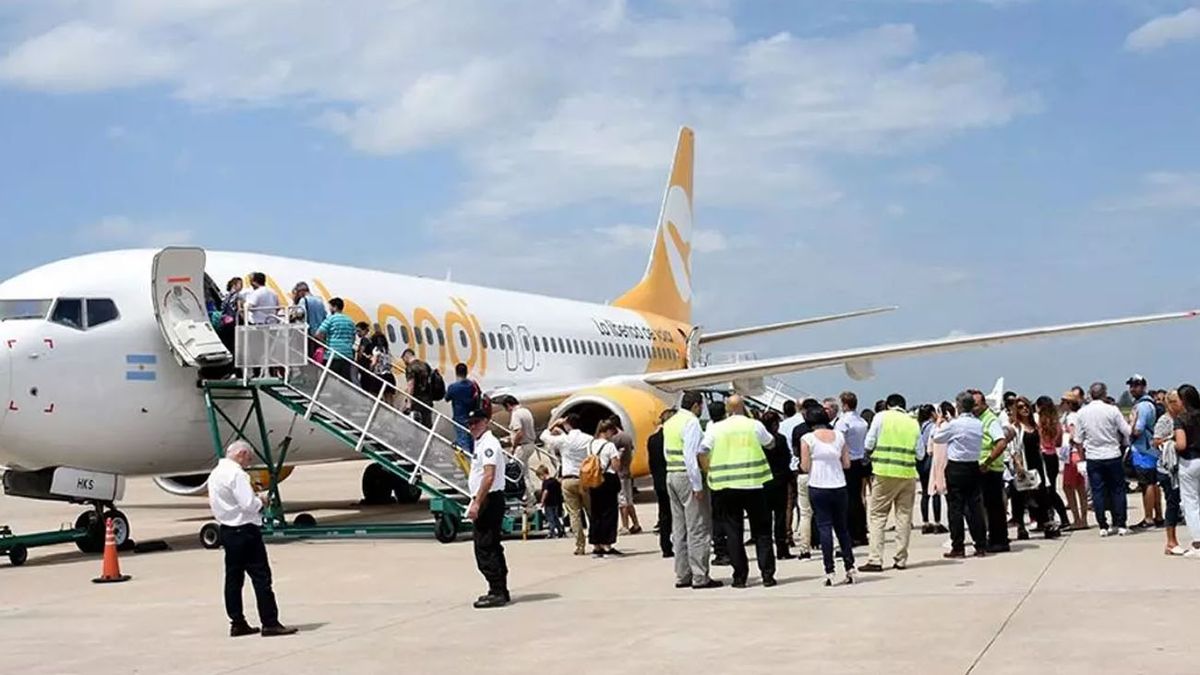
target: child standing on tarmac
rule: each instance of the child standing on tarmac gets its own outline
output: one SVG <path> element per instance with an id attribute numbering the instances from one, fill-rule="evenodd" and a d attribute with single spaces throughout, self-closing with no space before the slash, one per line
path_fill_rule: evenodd
<path id="1" fill-rule="evenodd" d="M 563 501 L 562 486 L 558 479 L 552 476 L 547 468 L 543 466 L 538 471 L 538 475 L 542 482 L 541 507 L 545 518 L 549 537 L 554 538 L 560 538 L 566 535 L 561 520 Z"/>

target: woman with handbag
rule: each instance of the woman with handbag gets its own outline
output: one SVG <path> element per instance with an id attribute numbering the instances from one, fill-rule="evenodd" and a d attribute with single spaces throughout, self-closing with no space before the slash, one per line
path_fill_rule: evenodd
<path id="1" fill-rule="evenodd" d="M 1025 397 L 1018 397 L 1012 408 L 1012 425 L 1017 435 L 1012 443 L 1015 493 L 1013 510 L 1018 522 L 1018 540 L 1027 540 L 1029 536 L 1024 524 L 1024 513 L 1027 508 L 1046 538 L 1051 539 L 1059 537 L 1059 528 L 1049 516 L 1051 506 L 1045 478 L 1046 471 L 1041 448 L 1040 434 L 1034 420 L 1032 403 Z"/>
<path id="2" fill-rule="evenodd" d="M 585 480 L 585 474 L 591 474 L 590 462 L 596 462 L 602 477 L 597 485 L 590 486 L 590 506 L 588 536 L 595 557 L 624 554 L 613 547 L 616 541 L 618 529 L 620 481 L 618 474 L 620 469 L 620 452 L 612 442 L 619 429 L 610 421 L 606 420 L 600 423 L 588 450 L 589 456 L 581 470 L 581 480 Z"/>

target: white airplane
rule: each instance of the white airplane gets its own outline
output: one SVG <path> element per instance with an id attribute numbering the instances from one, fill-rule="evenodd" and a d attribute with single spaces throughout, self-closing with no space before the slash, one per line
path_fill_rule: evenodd
<path id="1" fill-rule="evenodd" d="M 533 410 L 540 424 L 569 412 L 579 413 L 588 425 L 616 414 L 644 448 L 661 411 L 675 403 L 678 393 L 689 388 L 731 384 L 742 391 L 761 389 L 762 377 L 838 365 L 854 376 L 870 372 L 873 360 L 1193 317 L 1194 311 L 858 348 L 697 367 L 699 347 L 734 338 L 878 312 L 884 308 L 707 334 L 692 323 L 692 205 L 693 131 L 681 129 L 647 269 L 639 283 L 611 304 L 596 304 L 252 253 L 206 252 L 202 249 L 124 250 L 86 255 L 44 265 L 0 283 L 0 465 L 6 465 L 5 490 L 18 496 L 63 500 L 109 508 L 122 497 L 123 476 L 158 475 L 160 487 L 179 495 L 199 492 L 215 457 L 197 366 L 230 358 L 207 322 L 204 300 L 217 301 L 225 280 L 261 270 L 282 300 L 293 283 L 304 281 L 322 298 L 343 297 L 350 318 L 383 326 L 397 353 L 406 346 L 446 374 L 462 361 L 487 392 L 513 394 Z M 362 458 L 331 437 L 301 422 L 293 432 L 289 456 L 298 464 Z M 273 444 L 282 438 L 293 416 L 281 407 L 268 421 Z M 638 475 L 648 472 L 645 453 L 638 453 L 633 468 Z"/>

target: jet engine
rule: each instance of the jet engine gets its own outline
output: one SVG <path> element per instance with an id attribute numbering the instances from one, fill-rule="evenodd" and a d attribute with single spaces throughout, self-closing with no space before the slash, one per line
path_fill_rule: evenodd
<path id="1" fill-rule="evenodd" d="M 155 485 L 167 493 L 178 496 L 202 496 L 207 494 L 207 485 L 208 473 L 198 473 L 170 476 L 158 476 L 153 479 Z M 252 469 L 248 470 L 252 481 L 258 488 L 265 488 L 268 482 L 269 477 L 265 469 Z M 291 474 L 293 467 L 285 465 L 280 475 L 280 483 Z"/>
<path id="2" fill-rule="evenodd" d="M 635 477 L 649 475 L 649 468 L 646 447 L 648 438 L 655 430 L 662 411 L 670 406 L 669 402 L 651 391 L 630 386 L 602 386 L 576 392 L 553 410 L 551 419 L 555 420 L 571 413 L 579 414 L 581 421 L 581 430 L 590 433 L 594 432 L 600 421 L 606 418 L 615 416 L 620 420 L 623 428 L 635 438 L 635 447 L 632 471 Z"/>

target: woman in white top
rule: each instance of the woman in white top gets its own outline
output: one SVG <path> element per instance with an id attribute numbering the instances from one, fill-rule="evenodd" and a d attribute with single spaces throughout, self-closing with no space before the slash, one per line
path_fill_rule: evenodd
<path id="1" fill-rule="evenodd" d="M 805 421 L 813 431 L 802 437 L 800 447 L 801 467 L 808 475 L 808 492 L 818 530 L 826 575 L 825 586 L 834 586 L 834 536 L 836 535 L 846 571 L 845 583 L 853 584 L 856 576 L 853 545 L 848 526 L 848 496 L 844 471 L 850 466 L 849 451 L 843 435 L 831 429 L 829 415 L 822 408 L 810 408 L 805 411 Z"/>
<path id="2" fill-rule="evenodd" d="M 619 506 L 620 480 L 618 475 L 621 467 L 620 452 L 612 440 L 620 430 L 611 421 L 605 420 L 598 425 L 595 437 L 588 450 L 589 454 L 597 457 L 603 470 L 603 482 L 598 486 L 590 489 L 590 505 L 588 538 L 593 547 L 593 556 L 624 555 L 613 547 L 617 538 Z"/>

